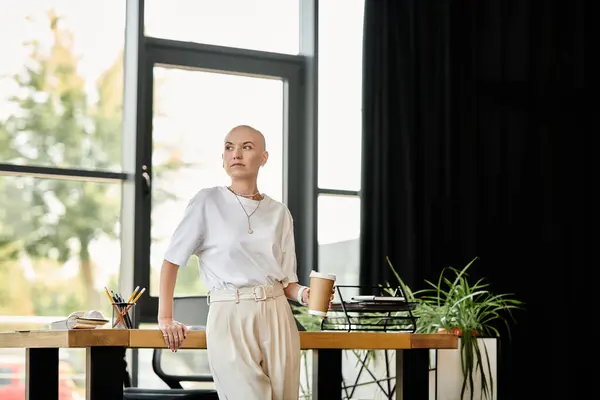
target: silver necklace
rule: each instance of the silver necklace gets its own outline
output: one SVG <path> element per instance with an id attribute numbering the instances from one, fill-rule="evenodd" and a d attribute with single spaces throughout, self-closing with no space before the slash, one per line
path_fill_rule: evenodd
<path id="1" fill-rule="evenodd" d="M 236 199 L 240 205 L 247 218 L 248 226 L 248 234 L 253 234 L 253 230 L 251 226 L 250 218 L 258 209 L 260 205 L 262 200 L 258 200 L 258 203 L 256 207 L 252 213 L 248 214 L 248 213 L 241 202 L 239 198 L 244 196 L 240 196 L 230 188 L 228 189 L 235 195 Z"/>
<path id="2" fill-rule="evenodd" d="M 228 188 L 228 189 L 237 196 L 242 197 L 251 198 L 255 196 L 260 194 L 261 193 L 257 191 L 256 193 L 250 195 L 246 195 L 235 192 L 229 185 Z"/>

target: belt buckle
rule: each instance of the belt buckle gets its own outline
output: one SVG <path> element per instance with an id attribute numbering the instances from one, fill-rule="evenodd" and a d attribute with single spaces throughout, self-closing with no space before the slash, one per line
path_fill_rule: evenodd
<path id="1" fill-rule="evenodd" d="M 267 298 L 266 290 L 264 286 L 257 286 L 253 287 L 253 293 L 255 301 L 265 301 Z M 257 289 L 261 289 L 262 292 L 262 296 L 257 295 Z"/>

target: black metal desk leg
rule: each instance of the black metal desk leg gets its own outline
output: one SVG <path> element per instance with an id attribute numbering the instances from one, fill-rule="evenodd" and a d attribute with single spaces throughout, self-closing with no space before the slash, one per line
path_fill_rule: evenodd
<path id="1" fill-rule="evenodd" d="M 420 400 L 429 398 L 429 349 L 412 349 L 410 350 L 396 350 L 396 374 L 397 376 L 395 389 L 396 393 L 396 400 Z"/>
<path id="2" fill-rule="evenodd" d="M 27 367 L 26 376 L 26 400 L 33 400 L 40 399 L 49 400 L 59 400 L 59 370 L 58 359 L 59 348 L 28 348 L 26 351 L 26 363 Z"/>
<path id="3" fill-rule="evenodd" d="M 313 400 L 333 400 L 342 398 L 342 350 L 338 349 L 321 349 L 319 350 L 313 350 L 313 383 L 312 381 Z"/>
<path id="4" fill-rule="evenodd" d="M 125 348 L 121 347 L 92 347 L 87 349 L 86 360 L 86 400 L 123 400 L 123 390 L 125 363 Z"/>

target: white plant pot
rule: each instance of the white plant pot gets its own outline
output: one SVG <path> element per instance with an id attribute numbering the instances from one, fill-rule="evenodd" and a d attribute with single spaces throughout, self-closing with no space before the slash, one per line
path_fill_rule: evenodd
<path id="1" fill-rule="evenodd" d="M 463 380 L 461 365 L 460 350 L 445 350 L 430 350 L 430 374 L 429 381 L 430 385 L 429 396 L 429 400 L 461 400 L 461 391 Z M 484 347 L 486 345 L 490 364 L 493 383 L 493 389 L 489 398 L 481 394 L 481 375 L 477 370 L 474 375 L 475 390 L 473 399 L 478 400 L 493 400 L 497 399 L 497 370 L 498 338 L 478 338 L 479 344 L 482 353 L 484 370 L 490 384 L 490 379 L 487 370 L 487 362 Z M 467 388 L 463 399 L 466 400 L 470 399 L 470 390 Z"/>

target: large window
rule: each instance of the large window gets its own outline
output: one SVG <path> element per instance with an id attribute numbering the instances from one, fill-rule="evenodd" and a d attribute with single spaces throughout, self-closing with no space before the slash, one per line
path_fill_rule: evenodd
<path id="1" fill-rule="evenodd" d="M 362 47 L 364 0 L 330 0 L 319 2 L 318 111 L 318 219 L 319 270 L 336 273 L 339 285 L 359 285 L 360 192 L 361 168 L 362 99 Z"/>
<path id="2" fill-rule="evenodd" d="M 237 124 L 250 124 L 265 132 L 270 158 L 260 177 L 260 189 L 287 204 L 294 215 L 300 276 L 315 267 L 315 235 L 319 245 L 319 269 L 338 273 L 342 285 L 358 283 L 358 240 L 360 233 L 361 97 L 362 0 L 222 0 L 108 0 L 92 2 L 73 0 L 23 0 L 0 5 L 0 23 L 7 34 L 0 37 L 0 94 L 0 331 L 43 328 L 72 312 L 96 309 L 109 314 L 104 287 L 128 293 L 137 285 L 148 288 L 138 309 L 143 327 L 156 327 L 158 270 L 168 240 L 190 197 L 200 188 L 227 183 L 220 159 L 221 142 L 226 131 Z M 68 390 L 67 399 L 83 393 L 84 351 L 61 351 L 61 390 Z M 24 374 L 24 351 L 0 351 L 0 385 L 21 384 Z M 146 371 L 152 352 L 144 350 L 133 353 L 130 365 L 134 385 L 142 374 L 144 386 L 163 386 L 158 377 Z M 177 295 L 204 294 L 193 259 L 178 281 Z M 318 46 L 315 46 L 315 6 L 319 6 Z M 310 65 L 319 48 L 318 80 Z M 318 102 L 318 120 L 313 122 L 311 110 Z"/>
<path id="3" fill-rule="evenodd" d="M 158 297 L 159 272 L 170 237 L 177 225 L 189 200 L 202 188 L 224 185 L 229 181 L 223 169 L 221 156 L 225 133 L 234 126 L 241 124 L 249 124 L 262 131 L 265 136 L 270 161 L 260 171 L 259 188 L 276 200 L 283 201 L 283 139 L 284 117 L 284 83 L 279 79 L 262 78 L 175 68 L 154 67 L 155 89 L 154 93 L 153 140 L 152 162 L 154 173 L 152 189 L 151 266 L 150 294 Z M 176 296 L 205 294 L 207 290 L 199 280 L 196 256 L 192 256 L 188 265 L 180 270 L 175 291 Z"/>
<path id="4" fill-rule="evenodd" d="M 338 189 L 356 191 L 360 191 L 361 165 L 362 97 L 362 49 L 364 0 L 328 0 L 319 2 L 318 73 L 319 88 L 318 93 L 318 188 Z"/>
<path id="5" fill-rule="evenodd" d="M 183 41 L 290 54 L 299 54 L 299 0 L 169 0 L 145 0 L 145 32 L 147 36 Z"/>
<path id="6" fill-rule="evenodd" d="M 142 190 L 142 201 L 135 204 L 137 218 L 143 226 L 136 237 L 135 284 L 149 287 L 149 294 L 141 308 L 142 329 L 155 329 L 160 268 L 166 248 L 190 198 L 201 188 L 228 184 L 229 179 L 224 172 L 221 158 L 224 136 L 234 125 L 245 124 L 257 127 L 266 137 L 269 160 L 259 175 L 259 189 L 277 200 L 288 202 L 289 171 L 302 165 L 300 149 L 291 145 L 305 135 L 301 111 L 301 76 L 305 60 L 299 54 L 299 0 L 222 1 L 176 1 L 170 2 L 146 0 L 144 14 L 144 59 L 139 61 L 144 89 L 138 103 L 138 117 L 143 121 L 138 136 L 140 146 L 138 171 L 148 172 L 149 191 Z M 207 290 L 199 279 L 197 258 L 193 256 L 179 271 L 175 291 L 176 296 L 203 295 Z M 176 357 L 165 357 L 165 368 L 185 374 L 189 365 L 197 372 L 206 367 L 202 354 L 183 352 Z M 155 374 L 145 372 L 152 359 L 152 350 L 142 349 L 137 352 L 137 384 L 146 387 L 166 387 Z M 311 217 L 296 213 L 298 219 Z"/>
<path id="7" fill-rule="evenodd" d="M 360 235 L 360 199 L 356 196 L 320 195 L 318 199 L 318 225 L 319 259 L 320 269 L 323 271 L 336 273 L 338 284 L 358 284 L 358 268 L 359 252 L 358 239 Z"/>
<path id="8" fill-rule="evenodd" d="M 77 0 L 24 0 L 0 5 L 0 23 L 4 33 L 0 38 L 0 48 L 3 54 L 0 66 L 0 331 L 20 329 L 46 329 L 50 322 L 63 318 L 72 312 L 96 309 L 109 315 L 110 308 L 103 292 L 103 287 L 118 288 L 121 258 L 121 223 L 122 182 L 127 178 L 121 171 L 123 150 L 121 142 L 125 7 L 123 1 L 82 2 Z M 85 350 L 60 350 L 61 398 L 81 398 L 84 394 Z M 15 389 L 22 388 L 25 368 L 25 351 L 0 350 L 1 379 L 0 393 L 15 393 Z"/>
<path id="9" fill-rule="evenodd" d="M 63 316 L 75 311 L 84 311 L 88 309 L 103 310 L 107 316 L 110 308 L 101 289 L 105 287 L 117 288 L 120 258 L 119 224 L 121 192 L 121 184 L 34 178 L 23 176 L 0 176 L 0 232 L 0 283 L 2 287 L 0 299 L 0 315 L 11 316 Z"/>
<path id="10" fill-rule="evenodd" d="M 121 133 L 122 80 L 125 16 L 123 1 L 116 0 L 88 3 L 75 0 L 24 0 L 1 6 L 0 23 L 5 33 L 0 38 L 0 48 L 3 54 L 0 69 L 0 163 L 84 169 L 121 170 Z"/>

